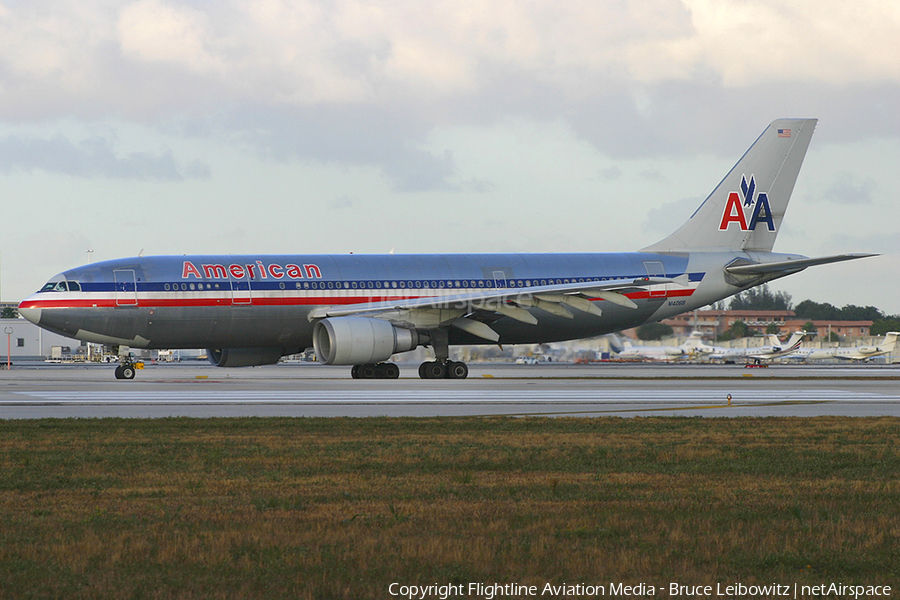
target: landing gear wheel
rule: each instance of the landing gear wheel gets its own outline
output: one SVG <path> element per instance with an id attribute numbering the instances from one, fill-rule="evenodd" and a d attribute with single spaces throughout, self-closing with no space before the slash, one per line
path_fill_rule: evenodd
<path id="1" fill-rule="evenodd" d="M 379 363 L 377 364 L 368 364 L 354 365 L 351 370 L 351 376 L 356 379 L 395 379 L 399 378 L 400 371 L 398 365 L 391 363 Z"/>
<path id="2" fill-rule="evenodd" d="M 446 377 L 452 379 L 463 379 L 467 378 L 468 372 L 468 368 L 466 364 L 462 362 L 448 362 L 446 372 Z"/>
<path id="3" fill-rule="evenodd" d="M 130 364 L 124 364 L 116 367 L 115 371 L 115 375 L 116 379 L 124 379 L 129 380 L 134 379 L 135 375 L 135 368 Z"/>
<path id="4" fill-rule="evenodd" d="M 446 375 L 446 368 L 443 363 L 435 361 L 429 361 L 420 365 L 420 377 L 427 379 L 443 379 Z"/>
<path id="5" fill-rule="evenodd" d="M 400 372 L 399 368 L 396 364 L 390 363 L 382 363 L 380 366 L 382 370 L 382 376 L 387 379 L 398 379 Z"/>

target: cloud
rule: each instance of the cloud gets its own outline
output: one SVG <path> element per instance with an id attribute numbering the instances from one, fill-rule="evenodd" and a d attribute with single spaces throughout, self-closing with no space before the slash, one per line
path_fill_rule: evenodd
<path id="1" fill-rule="evenodd" d="M 117 179 L 172 181 L 210 177 L 210 167 L 198 161 L 183 163 L 178 162 L 169 149 L 155 155 L 143 152 L 134 152 L 119 157 L 109 141 L 103 138 L 91 137 L 75 144 L 61 135 L 45 139 L 10 136 L 0 139 L 0 172 L 7 173 L 38 170 L 80 177 L 100 176 Z"/>
<path id="2" fill-rule="evenodd" d="M 0 73 L 4 73 L 4 93 L 13 104 L 24 104 L 33 90 L 56 89 L 56 110 L 68 103 L 92 99 L 110 108 L 123 101 L 146 110 L 168 111 L 178 91 L 170 85 L 118 88 L 119 78 L 184 84 L 188 75 L 202 85 L 201 104 L 211 97 L 234 103 L 305 106 L 326 102 L 383 104 L 450 101 L 483 92 L 498 73 L 517 73 L 537 86 L 557 89 L 569 102 L 600 95 L 612 84 L 636 83 L 649 86 L 708 77 L 727 87 L 745 89 L 773 81 L 799 80 L 839 86 L 877 82 L 900 83 L 900 66 L 893 51 L 900 32 L 900 16 L 893 4 L 875 0 L 784 3 L 774 0 L 708 2 L 704 0 L 651 0 L 623 3 L 576 3 L 457 0 L 395 3 L 385 6 L 354 0 L 326 3 L 311 0 L 227 1 L 206 3 L 172 0 L 113 0 L 107 3 L 87 2 L 46 10 L 33 3 L 14 3 L 0 15 Z"/>
<path id="3" fill-rule="evenodd" d="M 341 197 L 334 199 L 328 203 L 329 207 L 333 209 L 344 209 L 351 208 L 359 202 L 354 199 L 347 196 L 341 196 Z"/>
<path id="4" fill-rule="evenodd" d="M 615 181 L 621 178 L 623 174 L 622 169 L 617 166 L 613 165 L 605 168 L 598 169 L 597 173 L 599 177 L 603 180 L 608 181 Z"/>
<path id="5" fill-rule="evenodd" d="M 647 219 L 641 223 L 641 230 L 652 235 L 664 236 L 672 233 L 693 214 L 703 201 L 702 197 L 686 197 L 675 201 L 666 203 L 649 209 Z"/>
<path id="6" fill-rule="evenodd" d="M 0 121 L 44 123 L 64 118 L 99 121 L 111 116 L 157 129 L 181 122 L 183 136 L 206 135 L 279 161 L 304 160 L 379 168 L 397 191 L 490 190 L 488 181 L 461 181 L 454 156 L 440 149 L 426 151 L 429 134 L 441 126 L 490 125 L 511 117 L 542 122 L 564 120 L 576 135 L 613 159 L 705 152 L 730 156 L 773 118 L 793 115 L 830 117 L 829 130 L 836 140 L 900 134 L 900 62 L 893 59 L 894 40 L 900 38 L 898 9 L 878 0 L 785 3 L 772 0 L 707 2 L 703 0 L 590 3 L 442 0 L 381 5 L 354 0 L 327 3 L 305 0 L 195 2 L 190 0 L 90 0 L 75 6 L 55 5 L 51 12 L 39 3 L 7 3 L 0 13 Z M 203 165 L 182 165 L 166 154 L 109 158 L 107 149 L 67 149 L 94 174 L 130 172 L 130 177 L 194 177 L 203 174 Z M 104 154 L 107 169 L 96 167 Z M 877 120 L 879 127 L 859 127 Z"/>
<path id="7" fill-rule="evenodd" d="M 840 172 L 835 174 L 834 179 L 830 186 L 817 197 L 822 200 L 839 204 L 861 205 L 866 204 L 872 204 L 872 193 L 875 183 L 869 179 L 859 182 L 851 173 L 845 172 Z"/>

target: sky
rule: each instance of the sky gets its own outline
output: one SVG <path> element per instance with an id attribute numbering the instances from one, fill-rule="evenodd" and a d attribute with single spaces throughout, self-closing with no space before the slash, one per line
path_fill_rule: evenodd
<path id="1" fill-rule="evenodd" d="M 550 0 L 239 1 L 235 0 L 0 0 L 0 299 L 20 301 L 57 273 L 85 263 L 140 254 L 509 252 L 630 251 L 652 244 L 681 225 L 769 123 L 784 116 L 820 119 L 774 250 L 816 256 L 848 252 L 879 252 L 879 257 L 813 268 L 769 285 L 799 300 L 873 306 L 900 315 L 900 206 L 896 184 L 900 151 L 900 3 L 883 0 L 620 0 L 555 2 Z"/>

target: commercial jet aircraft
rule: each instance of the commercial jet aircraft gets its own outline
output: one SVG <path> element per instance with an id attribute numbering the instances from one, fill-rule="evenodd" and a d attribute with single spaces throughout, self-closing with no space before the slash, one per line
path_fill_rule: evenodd
<path id="1" fill-rule="evenodd" d="M 207 348 L 211 362 L 224 367 L 270 364 L 312 346 L 320 363 L 352 366 L 351 374 L 357 378 L 398 377 L 399 368 L 388 361 L 392 355 L 428 345 L 436 358 L 419 366 L 421 378 L 465 378 L 469 370 L 464 363 L 450 360 L 449 345 L 546 343 L 601 335 L 697 309 L 757 285 L 818 265 L 873 255 L 849 254 L 815 258 L 771 252 L 817 120 L 783 119 L 772 122 L 690 218 L 670 236 L 639 251 L 630 253 L 389 255 L 244 255 L 133 257 L 90 264 L 60 273 L 20 304 L 18 313 L 45 329 L 84 341 L 135 348 Z M 122 380 L 134 378 L 134 367 L 125 353 L 115 375 Z"/>

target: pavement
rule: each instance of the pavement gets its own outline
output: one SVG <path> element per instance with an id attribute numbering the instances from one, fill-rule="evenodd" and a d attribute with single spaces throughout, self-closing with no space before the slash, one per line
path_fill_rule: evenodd
<path id="1" fill-rule="evenodd" d="M 0 369 L 0 419 L 120 417 L 130 418 L 272 416 L 304 417 L 377 416 L 431 417 L 440 416 L 538 416 L 633 417 L 642 416 L 725 417 L 808 416 L 900 417 L 900 365 L 780 365 L 749 369 L 739 365 L 681 365 L 605 363 L 588 365 L 544 364 L 533 365 L 471 364 L 468 380 L 421 380 L 416 373 L 417 364 L 401 364 L 400 380 L 353 380 L 347 367 L 330 367 L 313 363 L 295 363 L 225 370 L 200 362 L 148 365 L 131 381 L 114 379 L 114 365 L 76 365 L 17 362 L 10 371 Z"/>

